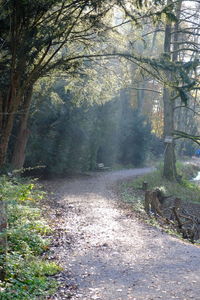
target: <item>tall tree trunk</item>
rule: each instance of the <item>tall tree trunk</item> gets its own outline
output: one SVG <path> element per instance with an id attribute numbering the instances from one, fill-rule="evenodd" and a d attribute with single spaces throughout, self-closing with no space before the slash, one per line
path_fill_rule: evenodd
<path id="1" fill-rule="evenodd" d="M 146 83 L 144 78 L 144 81 L 141 81 L 138 86 L 139 90 L 137 92 L 137 105 L 138 113 L 142 113 L 142 112 L 144 108 L 144 97 L 145 95 L 144 90 L 146 86 Z"/>
<path id="2" fill-rule="evenodd" d="M 7 245 L 7 232 L 6 234 L 7 226 L 7 217 L 6 208 L 6 204 L 2 197 L 0 197 L 0 280 L 4 281 L 6 270 L 6 263 Z"/>
<path id="3" fill-rule="evenodd" d="M 174 142 L 172 138 L 174 129 L 174 103 L 171 99 L 171 92 L 170 92 L 168 87 L 165 87 L 163 92 L 164 112 L 164 134 L 165 142 L 164 163 L 163 176 L 167 179 L 171 181 L 175 181 L 177 176 L 176 165 L 175 150 L 175 146 Z"/>
<path id="4" fill-rule="evenodd" d="M 9 141 L 13 127 L 15 115 L 17 112 L 21 98 L 20 95 L 20 81 L 22 73 L 22 65 L 18 65 L 17 50 L 19 44 L 20 36 L 20 26 L 21 20 L 18 14 L 19 7 L 19 1 L 15 0 L 12 3 L 12 9 L 10 27 L 10 34 L 9 39 L 11 55 L 10 68 L 10 75 L 7 92 L 3 91 L 4 86 L 1 86 L 2 92 L 4 94 L 3 98 L 3 102 L 0 106 L 0 111 L 1 115 L 0 122 L 0 166 L 1 167 L 5 164 L 8 146 Z"/>
<path id="5" fill-rule="evenodd" d="M 31 86 L 25 95 L 24 102 L 22 108 L 23 113 L 21 116 L 20 123 L 16 140 L 15 144 L 11 163 L 14 170 L 15 169 L 19 169 L 23 168 L 24 163 L 25 159 L 25 151 L 29 135 L 28 122 L 29 113 L 32 96 L 32 92 L 33 88 Z"/>
<path id="6" fill-rule="evenodd" d="M 163 176 L 167 179 L 171 181 L 177 180 L 176 160 L 175 151 L 175 144 L 173 139 L 174 125 L 174 114 L 175 100 L 172 100 L 174 96 L 174 93 L 170 91 L 170 90 L 166 85 L 163 92 L 164 114 L 164 132 L 165 144 L 164 163 Z M 167 24 L 165 29 L 164 52 L 170 56 L 171 56 L 172 27 L 171 24 Z M 178 58 L 178 37 L 179 39 L 178 31 L 179 23 L 177 22 L 174 27 L 175 34 L 173 40 L 173 51 L 172 60 L 177 62 Z M 181 10 L 182 0 L 180 0 L 177 5 L 176 10 L 176 16 L 179 20 Z M 173 81 L 173 77 L 172 74 L 168 73 L 168 82 Z M 168 4 L 170 4 L 172 0 L 168 0 Z"/>
<path id="7" fill-rule="evenodd" d="M 20 96 L 20 92 L 17 96 L 16 89 L 17 91 L 17 86 L 18 85 L 14 86 L 15 91 L 11 93 L 11 94 L 7 101 L 10 104 L 8 109 L 3 109 L 1 112 L 2 116 L 0 132 L 0 167 L 1 167 L 5 164 L 8 147 L 8 145 L 12 131 L 15 117 L 15 115 L 17 112 L 19 106 Z"/>
<path id="8" fill-rule="evenodd" d="M 172 138 L 174 129 L 174 103 L 171 99 L 171 92 L 168 86 L 165 86 L 163 92 L 164 114 L 164 138 L 166 146 L 165 148 L 164 157 L 164 164 L 163 175 L 166 179 L 171 180 L 175 180 L 176 176 L 176 172 L 175 151 L 175 147 L 174 142 Z M 171 36 L 171 24 L 167 24 L 165 28 L 165 29 L 164 52 L 170 56 Z M 172 80 L 171 79 L 171 75 L 172 74 L 168 73 L 167 78 L 168 81 Z"/>

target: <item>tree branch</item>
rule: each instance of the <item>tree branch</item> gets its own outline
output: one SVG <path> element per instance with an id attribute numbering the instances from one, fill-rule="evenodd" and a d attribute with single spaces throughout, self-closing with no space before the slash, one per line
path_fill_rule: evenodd
<path id="1" fill-rule="evenodd" d="M 148 91 L 160 94 L 161 94 L 163 93 L 156 90 L 145 88 L 139 88 L 131 87 L 127 89 L 139 90 Z"/>
<path id="2" fill-rule="evenodd" d="M 179 108 L 185 108 L 191 111 L 195 114 L 199 116 L 200 116 L 200 113 L 197 112 L 193 109 L 187 106 L 183 105 L 181 106 L 177 106 L 173 109 L 175 110 Z"/>
<path id="3" fill-rule="evenodd" d="M 175 130 L 173 133 L 174 136 L 177 136 L 173 139 L 177 139 L 184 138 L 189 139 L 198 144 L 199 146 L 200 144 L 200 136 L 196 136 L 192 135 L 189 134 L 181 131 Z"/>

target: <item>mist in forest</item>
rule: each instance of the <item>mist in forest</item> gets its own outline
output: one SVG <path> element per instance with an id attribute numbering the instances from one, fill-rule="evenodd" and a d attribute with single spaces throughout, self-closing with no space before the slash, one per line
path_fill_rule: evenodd
<path id="1" fill-rule="evenodd" d="M 9 8 L 10 3 L 5 3 L 5 14 L 2 14 L 2 25 L 8 24 L 9 14 L 13 9 L 13 15 L 27 14 L 30 23 L 12 24 L 13 31 L 19 25 L 18 37 L 12 41 L 14 34 L 10 36 L 9 26 L 5 26 L 2 35 L 2 78 L 10 78 L 7 83 L 2 79 L 2 99 L 7 99 L 5 105 L 0 105 L 1 110 L 0 119 L 1 129 L 0 166 L 10 169 L 19 169 L 28 167 L 45 166 L 37 172 L 63 175 L 71 172 L 96 170 L 99 163 L 109 168 L 142 166 L 172 153 L 171 177 L 174 172 L 176 154 L 181 155 L 194 155 L 197 146 L 189 141 L 198 134 L 199 122 L 196 116 L 199 109 L 198 75 L 199 67 L 198 53 L 199 39 L 199 1 L 180 1 L 170 5 L 157 1 L 149 6 L 143 6 L 141 0 L 124 6 L 116 2 L 112 8 L 106 0 L 103 6 L 95 2 L 82 11 L 80 6 L 73 10 L 75 3 L 68 9 L 59 4 L 60 13 L 54 13 L 54 2 L 44 13 L 50 17 L 43 19 L 44 24 L 35 22 L 26 3 L 21 3 L 17 9 Z M 36 17 L 42 7 L 35 2 L 33 9 Z M 75 19 L 74 29 L 71 33 L 71 16 Z M 165 140 L 174 140 L 170 145 L 166 145 Z M 16 51 L 10 49 L 10 45 L 15 45 Z M 34 25 L 34 31 L 31 25 L 31 21 Z M 12 40 L 7 43 L 7 37 Z M 63 34 L 67 35 L 63 41 Z M 80 14 L 75 15 L 80 9 Z M 68 37 L 67 27 L 70 33 Z M 11 58 L 14 52 L 13 62 Z M 16 74 L 18 80 L 14 80 Z M 58 28 L 63 27 L 63 31 Z"/>
<path id="2" fill-rule="evenodd" d="M 55 174 L 60 175 L 64 175 L 73 172 L 81 172 L 99 169 L 97 165 L 102 164 L 107 168 L 122 168 L 143 166 L 146 162 L 154 157 L 159 157 L 163 151 L 163 144 L 160 138 L 155 135 L 152 131 L 152 126 L 148 114 L 142 113 L 141 108 L 134 105 L 134 96 L 129 89 L 120 90 L 117 95 L 110 100 L 103 103 L 97 103 L 89 104 L 86 102 L 78 105 L 74 102 L 73 95 L 66 88 L 63 80 L 58 79 L 51 87 L 47 87 L 48 90 L 42 95 L 40 90 L 35 94 L 30 121 L 31 132 L 27 149 L 26 166 L 33 167 L 42 165 L 46 167 L 36 171 L 49 175 Z M 40 110 L 35 109 L 40 101 Z"/>
<path id="3" fill-rule="evenodd" d="M 188 239 L 191 243 L 199 242 L 199 220 L 199 188 L 188 180 L 199 170 L 200 144 L 200 57 L 200 0 L 36 0 L 11 1 L 0 0 L 0 246 L 0 299 L 58 299 L 80 297 L 97 299 L 126 299 L 167 297 L 188 299 L 199 294 L 195 260 L 198 255 L 191 253 L 198 247 L 190 247 L 190 251 L 185 250 L 186 244 L 166 240 L 167 236 L 143 227 L 141 221 L 149 220 L 160 229 Z M 170 247 L 178 248 L 174 268 L 174 281 L 172 275 Z M 178 275 L 189 262 L 190 275 L 179 280 Z M 130 169 L 118 172 L 109 172 L 101 176 L 94 176 L 100 171 Z M 46 178 L 44 185 L 47 194 L 42 192 L 39 181 Z M 195 165 L 177 164 L 179 160 L 192 161 Z M 118 184 L 118 180 L 125 182 L 117 190 L 112 188 Z M 178 282 L 180 288 L 174 294 L 174 287 Z M 133 176 L 134 184 L 125 181 Z M 185 282 L 193 286 L 186 291 Z M 122 204 L 122 197 L 131 207 Z M 158 171 L 146 175 L 158 166 Z M 165 274 L 169 274 L 168 287 L 166 281 Z M 149 166 L 154 168 L 134 169 Z M 149 272 L 154 272 L 153 281 Z M 140 189 L 143 181 L 143 193 Z M 67 180 L 56 180 L 63 177 Z"/>

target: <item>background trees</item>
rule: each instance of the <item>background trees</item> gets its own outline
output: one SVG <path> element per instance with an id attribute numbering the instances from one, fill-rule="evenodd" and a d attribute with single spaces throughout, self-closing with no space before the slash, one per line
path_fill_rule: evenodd
<path id="1" fill-rule="evenodd" d="M 145 78 L 142 85 L 140 79 L 140 85 L 135 88 L 142 91 L 147 90 L 148 77 L 152 81 L 153 85 L 163 87 L 163 109 L 159 110 L 163 115 L 163 132 L 165 144 L 164 159 L 164 168 L 163 173 L 164 177 L 170 180 L 177 180 L 175 160 L 175 140 L 182 137 L 191 138 L 194 133 L 196 126 L 193 126 L 193 133 L 185 134 L 179 130 L 180 123 L 184 123 L 183 119 L 176 123 L 175 112 L 176 110 L 176 117 L 179 109 L 186 109 L 195 112 L 190 106 L 194 99 L 193 95 L 196 94 L 197 98 L 199 88 L 198 71 L 199 61 L 196 54 L 199 48 L 198 37 L 199 24 L 198 11 L 197 7 L 199 4 L 195 0 L 192 4 L 185 1 L 167 1 L 167 5 L 163 10 L 170 10 L 171 14 L 167 14 L 168 20 L 167 24 L 162 22 L 162 15 L 160 20 L 156 26 L 147 31 L 142 33 L 144 45 L 147 44 L 145 54 L 154 54 L 151 59 L 139 56 L 135 50 L 135 41 L 132 53 L 127 54 L 129 60 L 138 65 L 140 60 L 139 69 Z M 148 39 L 152 34 L 152 49 L 147 43 Z M 158 109 L 158 103 L 152 105 L 154 112 Z M 158 43 L 158 38 L 162 41 L 160 45 Z M 194 140 L 198 143 L 198 135 Z M 156 123 L 154 118 L 153 122 L 155 127 Z M 158 51 L 152 51 L 154 47 Z M 143 92 L 143 100 L 145 96 Z"/>
<path id="2" fill-rule="evenodd" d="M 95 169 L 97 163 L 103 163 L 107 166 L 112 166 L 117 163 L 128 165 L 141 165 L 144 161 L 151 143 L 151 128 L 147 118 L 138 113 L 137 109 L 131 106 L 131 100 L 129 92 L 125 90 L 121 92 L 119 96 L 107 102 L 90 105 L 86 102 L 80 106 L 74 103 L 73 95 L 65 88 L 66 80 L 57 80 L 53 85 L 45 88 L 45 84 L 39 87 L 37 93 L 35 93 L 34 100 L 31 110 L 31 116 L 29 126 L 32 130 L 27 150 L 26 166 L 32 166 L 43 165 L 47 167 L 38 172 L 44 171 L 47 174 L 65 174 L 75 171 L 83 171 Z M 40 101 L 40 110 L 36 109 Z"/>
<path id="3" fill-rule="evenodd" d="M 56 0 L 42 1 L 2 1 L 2 8 L 0 17 L 1 37 L 2 44 L 1 53 L 1 80 L 0 85 L 1 89 L 0 122 L 1 129 L 0 150 L 0 167 L 5 164 L 9 141 L 16 115 L 21 115 L 21 121 L 18 130 L 18 135 L 13 158 L 14 167 L 21 167 L 23 164 L 23 149 L 18 149 L 22 146 L 25 148 L 27 136 L 26 127 L 28 113 L 31 101 L 32 90 L 37 80 L 46 74 L 50 74 L 54 70 L 68 72 L 74 72 L 79 63 L 73 61 L 78 57 L 82 57 L 87 51 L 87 49 L 92 50 L 91 43 L 98 41 L 98 35 L 101 30 L 101 24 L 104 15 L 114 4 L 106 1 L 88 1 L 84 0 L 74 1 L 60 1 Z M 23 142 L 19 142 L 22 138 Z"/>
<path id="4" fill-rule="evenodd" d="M 93 170 L 98 162 L 104 162 L 108 167 L 118 162 L 127 165 L 141 166 L 150 148 L 153 154 L 158 155 L 164 151 L 164 176 L 170 180 L 176 180 L 175 155 L 175 141 L 178 141 L 180 150 L 183 146 L 178 140 L 183 137 L 189 138 L 199 143 L 198 122 L 197 115 L 199 107 L 199 1 L 152 1 L 132 0 L 128 1 L 116 0 L 111 1 L 79 0 L 32 0 L 14 1 L 1 0 L 0 21 L 0 165 L 1 172 L 7 163 L 11 169 L 19 169 L 25 166 L 45 165 L 47 174 L 64 174 L 76 170 Z M 184 142 L 184 148 L 189 152 L 193 151 L 192 146 Z M 165 140 L 164 149 L 158 144 L 161 138 Z M 0 225 L 4 220 L 4 216 L 0 213 Z M 27 145 L 29 135 L 31 139 Z M 0 231 L 4 230 L 3 224 Z"/>
<path id="5" fill-rule="evenodd" d="M 192 122 L 190 118 L 197 111 L 199 104 L 199 76 L 198 72 L 199 62 L 198 58 L 199 44 L 199 23 L 198 2 L 192 1 L 192 6 L 188 6 L 188 1 L 152 1 L 132 0 L 128 1 L 116 0 L 108 1 L 102 0 L 32 0 L 14 1 L 1 0 L 0 21 L 0 167 L 2 172 L 7 163 L 12 170 L 28 166 L 45 165 L 45 172 L 49 174 L 64 174 L 76 170 L 93 170 L 96 164 L 102 162 L 111 167 L 116 163 L 135 166 L 142 165 L 150 149 L 153 154 L 158 155 L 164 151 L 159 143 L 160 138 L 173 137 L 177 138 L 197 135 L 198 121 Z M 171 143 L 166 143 L 164 173 L 165 177 L 172 180 L 176 179 L 174 138 Z M 0 233 L 5 230 L 5 213 L 0 212 Z M 6 237 L 0 243 L 6 255 Z M 0 194 L 1 207 L 5 207 Z M 185 136 L 184 128 L 190 129 Z M 163 95 L 164 105 L 160 101 Z M 184 148 L 190 149 L 185 143 Z M 199 141 L 198 137 L 194 140 Z"/>
<path id="6" fill-rule="evenodd" d="M 186 12 L 188 8 L 186 1 L 173 2 L 175 1 L 155 1 L 153 6 L 146 1 L 144 6 L 142 1 L 130 1 L 128 6 L 124 1 L 52 1 L 27 1 L 20 2 L 2 1 L 1 22 L 1 39 L 2 43 L 1 68 L 3 76 L 1 78 L 1 106 L 0 120 L 1 128 L 0 151 L 0 166 L 4 165 L 7 158 L 14 168 L 19 168 L 23 166 L 27 141 L 30 132 L 27 127 L 32 94 L 39 79 L 45 76 L 52 76 L 56 70 L 56 77 L 68 77 L 68 87 L 70 80 L 73 101 L 80 102 L 96 97 L 101 102 L 114 98 L 115 91 L 125 88 L 137 91 L 137 110 L 140 114 L 147 109 L 151 114 L 150 118 L 156 115 L 156 111 L 162 114 L 162 108 L 165 115 L 160 115 L 164 120 L 165 136 L 173 136 L 174 108 L 171 109 L 172 115 L 166 123 L 166 113 L 169 103 L 175 105 L 175 100 L 179 98 L 188 103 L 188 90 L 197 90 L 196 69 L 198 63 L 196 55 L 198 46 L 198 16 L 192 12 L 196 8 L 192 6 L 191 13 Z M 109 82 L 106 78 L 106 71 L 99 76 L 93 75 L 97 67 L 89 68 L 95 64 L 102 64 L 99 59 L 106 56 L 110 59 L 117 56 L 124 57 L 133 64 L 131 68 L 127 62 L 127 73 L 132 73 L 129 78 L 123 86 L 116 88 L 113 83 L 113 95 L 109 94 Z M 120 60 L 104 64 L 104 69 L 109 68 L 113 64 L 118 77 L 123 81 L 122 74 L 118 65 Z M 161 94 L 161 86 L 165 87 L 164 107 L 158 103 L 157 94 Z M 169 164 L 170 157 L 175 157 L 166 150 L 165 154 L 167 158 L 166 167 L 175 165 L 173 158 Z M 159 120 L 152 119 L 152 128 L 154 132 Z M 168 178 L 173 177 L 169 173 L 165 168 L 164 173 Z M 95 81 L 90 79 L 90 89 L 87 78 L 99 78 Z M 185 63 L 192 52 L 190 64 Z M 187 43 L 183 40 L 184 34 L 187 38 Z M 174 175 L 175 173 L 174 167 L 170 167 Z M 169 19 L 166 26 L 164 19 Z M 164 56 L 162 47 L 165 43 Z M 71 75 L 76 76 L 76 80 L 72 79 Z M 147 99 L 150 94 L 151 104 Z M 87 90 L 85 93 L 85 85 L 87 81 Z M 159 91 L 155 91 L 155 87 L 159 87 Z M 14 136 L 10 139 L 13 130 Z M 133 29 L 137 26 L 137 32 Z M 103 92 L 105 99 L 101 97 Z M 9 142 L 12 147 L 8 148 Z M 167 131 L 167 126 L 171 128 Z M 167 149 L 171 149 L 168 144 Z M 192 24 L 190 28 L 188 24 Z M 176 127 L 176 135 L 178 131 Z"/>

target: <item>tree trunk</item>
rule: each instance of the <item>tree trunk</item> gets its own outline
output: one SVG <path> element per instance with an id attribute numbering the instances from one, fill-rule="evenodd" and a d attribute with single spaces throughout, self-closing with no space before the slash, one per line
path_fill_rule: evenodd
<path id="1" fill-rule="evenodd" d="M 0 130 L 0 167 L 1 167 L 5 164 L 6 160 L 6 156 L 8 148 L 8 145 L 12 131 L 15 117 L 15 115 L 17 112 L 21 98 L 20 93 L 19 91 L 17 95 L 17 86 L 11 89 L 15 89 L 14 92 L 10 93 L 11 94 L 7 101 L 5 102 L 9 103 L 9 107 L 1 111 L 2 117 L 1 125 Z"/>
<path id="2" fill-rule="evenodd" d="M 1 129 L 0 144 L 0 167 L 3 167 L 6 161 L 6 156 L 8 147 L 8 143 L 10 138 L 10 135 L 12 130 L 13 120 L 12 121 L 10 117 L 10 119 L 6 125 L 7 125 L 6 128 Z"/>
<path id="3" fill-rule="evenodd" d="M 176 167 L 175 150 L 175 146 L 174 141 L 170 138 L 173 136 L 174 126 L 174 103 L 171 99 L 171 93 L 169 90 L 169 88 L 165 87 L 164 90 L 163 94 L 164 110 L 164 134 L 165 142 L 164 163 L 163 176 L 167 179 L 171 181 L 176 180 L 177 174 Z"/>
<path id="4" fill-rule="evenodd" d="M 145 80 L 143 81 L 141 81 L 138 86 L 139 88 L 139 90 L 137 92 L 137 106 L 136 108 L 138 109 L 138 113 L 142 113 L 144 108 L 144 97 L 145 95 L 144 90 L 146 86 L 146 84 Z"/>
<path id="5" fill-rule="evenodd" d="M 21 36 L 21 23 L 22 21 L 19 13 L 20 9 L 19 1 L 15 0 L 12 4 L 10 14 L 11 14 L 10 21 L 10 30 L 8 40 L 10 55 L 10 60 L 8 65 L 10 72 L 10 76 L 9 81 L 6 85 L 2 84 L 1 89 L 2 95 L 0 95 L 0 111 L 1 115 L 0 120 L 0 168 L 5 164 L 6 160 L 8 145 L 13 127 L 15 116 L 18 110 L 19 105 L 21 100 L 22 100 L 21 95 L 22 91 L 20 87 L 22 84 L 21 79 L 24 74 L 23 70 L 25 66 L 25 60 L 23 57 L 19 59 L 19 47 Z M 4 90 L 6 87 L 6 91 Z"/>
<path id="6" fill-rule="evenodd" d="M 164 163 L 163 176 L 167 179 L 171 181 L 177 180 L 176 160 L 175 153 L 175 144 L 173 139 L 174 125 L 174 114 L 175 100 L 172 100 L 174 95 L 166 85 L 163 92 L 164 114 L 164 134 L 165 144 Z M 164 52 L 170 56 L 171 56 L 172 29 L 171 24 L 167 24 L 165 29 Z M 173 41 L 174 41 L 172 60 L 177 62 L 178 58 L 178 52 L 175 50 L 178 50 L 178 21 L 174 27 L 175 33 Z M 179 20 L 180 14 L 182 1 L 178 2 L 176 10 L 176 15 Z M 166 76 L 168 81 L 173 81 L 173 77 L 170 73 Z M 170 4 L 172 0 L 168 0 L 168 4 Z"/>
<path id="7" fill-rule="evenodd" d="M 32 87 L 26 92 L 24 102 L 22 108 L 23 113 L 20 120 L 20 124 L 15 144 L 11 163 L 14 170 L 15 169 L 19 169 L 23 168 L 24 163 L 25 159 L 25 151 L 29 135 L 29 129 L 27 128 L 28 124 L 28 119 L 30 107 L 32 96 Z"/>
<path id="8" fill-rule="evenodd" d="M 175 180 L 176 176 L 175 150 L 174 148 L 175 148 L 174 142 L 172 138 L 174 129 L 174 103 L 172 99 L 171 101 L 171 92 L 169 89 L 169 87 L 165 86 L 163 92 L 164 114 L 164 139 L 166 147 L 165 146 L 164 159 L 164 163 L 163 176 L 167 179 L 171 181 Z M 170 56 L 171 34 L 171 24 L 167 24 L 165 28 L 165 29 L 164 52 Z M 170 73 L 168 73 L 167 75 L 167 79 L 170 83 L 172 77 Z"/>
<path id="9" fill-rule="evenodd" d="M 0 280 L 4 281 L 6 270 L 6 262 L 7 244 L 7 236 L 6 232 L 7 228 L 7 220 L 6 205 L 5 200 L 4 202 L 1 196 L 0 201 Z"/>

